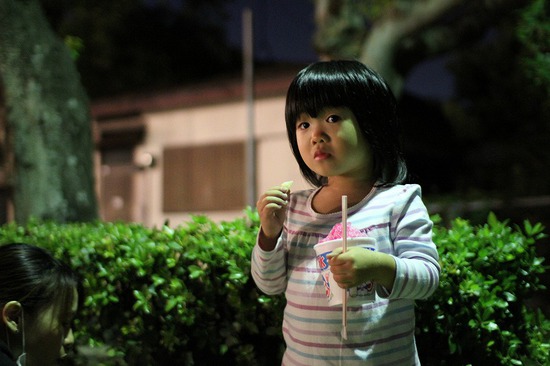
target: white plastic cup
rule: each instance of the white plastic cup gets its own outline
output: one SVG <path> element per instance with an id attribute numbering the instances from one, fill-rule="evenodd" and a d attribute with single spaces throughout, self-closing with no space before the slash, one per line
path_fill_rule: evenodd
<path id="1" fill-rule="evenodd" d="M 341 306 L 343 302 L 343 296 L 344 290 L 338 286 L 334 279 L 329 265 L 327 256 L 335 249 L 343 246 L 343 239 L 336 239 L 319 243 L 314 246 L 317 256 L 317 266 L 320 268 L 326 295 L 327 295 L 329 306 Z M 348 306 L 359 305 L 375 301 L 375 286 L 371 280 L 356 287 L 350 288 L 346 290 Z M 359 237 L 357 238 L 347 238 L 347 248 L 359 246 L 367 250 L 376 251 L 376 242 L 374 238 L 366 237 Z"/>

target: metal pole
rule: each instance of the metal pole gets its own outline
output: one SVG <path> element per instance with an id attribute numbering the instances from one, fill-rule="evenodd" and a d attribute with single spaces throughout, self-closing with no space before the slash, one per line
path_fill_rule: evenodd
<path id="1" fill-rule="evenodd" d="M 247 179 L 246 183 L 247 195 L 247 204 L 254 207 L 257 199 L 256 194 L 256 147 L 254 123 L 254 79 L 253 56 L 253 22 L 252 11 L 248 8 L 243 9 L 243 66 L 244 88 L 244 98 L 247 110 L 247 133 L 246 158 L 246 171 Z"/>

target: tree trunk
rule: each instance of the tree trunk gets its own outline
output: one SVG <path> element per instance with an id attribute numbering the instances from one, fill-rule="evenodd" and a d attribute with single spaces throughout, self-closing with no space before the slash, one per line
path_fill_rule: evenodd
<path id="1" fill-rule="evenodd" d="M 56 37 L 42 12 L 38 0 L 0 0 L 0 79 L 3 83 L 5 101 L 7 112 L 7 125 L 14 154 L 13 200 L 15 209 L 15 220 L 19 223 L 24 223 L 32 217 L 42 220 L 53 220 L 57 222 L 89 221 L 97 218 L 97 207 L 93 171 L 93 146 L 88 98 L 80 82 L 80 78 L 69 52 L 61 40 Z"/>

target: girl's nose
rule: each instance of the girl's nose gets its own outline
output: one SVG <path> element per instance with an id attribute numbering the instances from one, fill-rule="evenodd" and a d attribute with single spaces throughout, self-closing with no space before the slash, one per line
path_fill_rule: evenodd
<path id="1" fill-rule="evenodd" d="M 328 137 L 327 137 L 326 133 L 322 127 L 322 124 L 318 123 L 316 123 L 311 125 L 311 139 L 312 143 L 326 142 Z"/>

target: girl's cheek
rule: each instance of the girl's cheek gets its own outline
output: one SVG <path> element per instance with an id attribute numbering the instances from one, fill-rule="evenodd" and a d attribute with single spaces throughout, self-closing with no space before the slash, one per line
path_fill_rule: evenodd
<path id="1" fill-rule="evenodd" d="M 342 127 L 338 132 L 338 137 L 346 141 L 352 146 L 358 146 L 360 142 L 360 139 L 358 130 L 355 126 L 351 120 L 347 120 L 342 123 Z"/>

